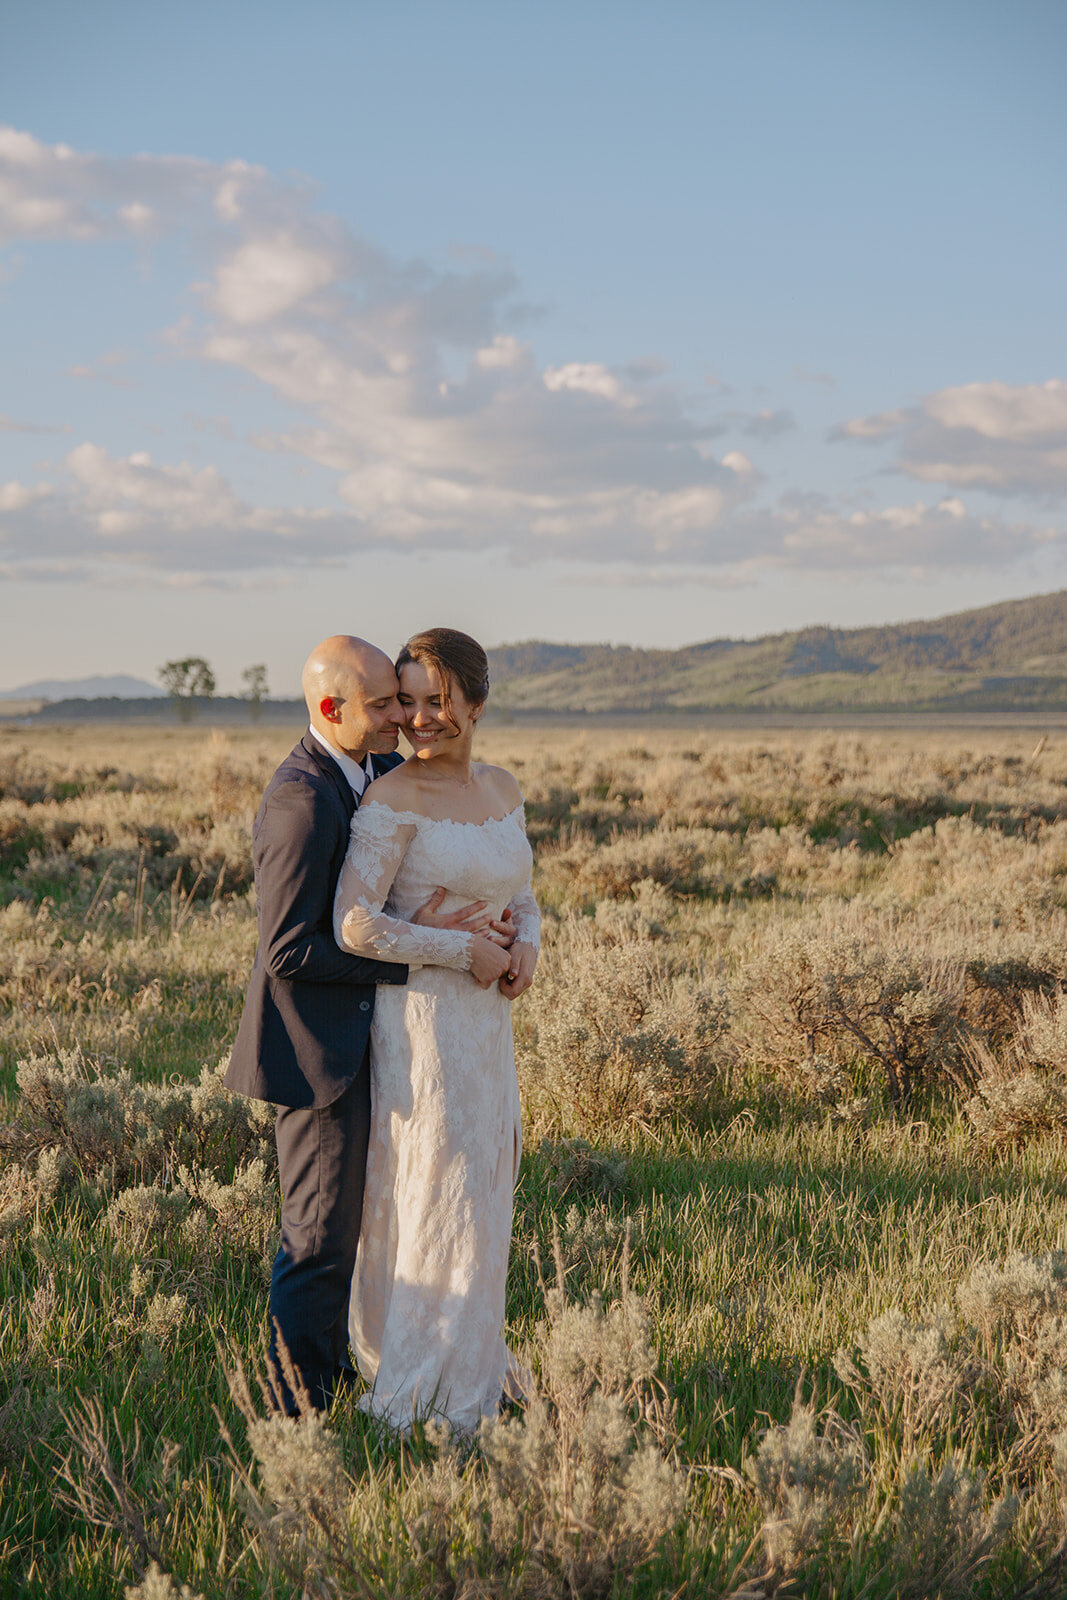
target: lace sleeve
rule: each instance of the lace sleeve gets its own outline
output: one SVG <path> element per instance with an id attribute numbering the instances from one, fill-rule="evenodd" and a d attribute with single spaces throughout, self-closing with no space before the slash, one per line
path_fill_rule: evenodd
<path id="1" fill-rule="evenodd" d="M 381 909 L 417 825 L 378 801 L 369 801 L 353 815 L 349 846 L 338 882 L 334 904 L 334 929 L 336 940 L 343 949 L 388 962 L 407 963 L 412 969 L 431 964 L 469 971 L 471 936 L 459 930 L 422 928 L 389 915 Z"/>
<path id="2" fill-rule="evenodd" d="M 541 919 L 538 905 L 532 892 L 531 879 L 527 878 L 526 886 L 511 899 L 507 908 L 510 912 L 515 932 L 516 941 L 531 945 L 539 952 Z"/>

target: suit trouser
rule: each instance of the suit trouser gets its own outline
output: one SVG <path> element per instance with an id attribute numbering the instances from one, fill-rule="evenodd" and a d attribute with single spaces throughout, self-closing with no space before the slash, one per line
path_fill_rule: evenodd
<path id="1" fill-rule="evenodd" d="M 273 1268 L 270 1295 L 271 1357 L 278 1372 L 279 1333 L 315 1406 L 323 1410 L 331 1403 L 338 1369 L 348 1366 L 348 1305 L 360 1228 L 370 1121 L 369 1046 L 356 1076 L 336 1101 L 323 1108 L 279 1108 L 275 1128 L 282 1196 L 281 1240 Z M 288 1386 L 282 1380 L 277 1398 L 290 1415 L 298 1409 Z"/>

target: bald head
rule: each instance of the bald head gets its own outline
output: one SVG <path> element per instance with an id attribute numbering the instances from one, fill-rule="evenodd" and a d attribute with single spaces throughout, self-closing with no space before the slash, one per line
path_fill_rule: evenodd
<path id="1" fill-rule="evenodd" d="M 302 686 L 312 727 L 334 748 L 362 761 L 369 752 L 381 754 L 396 748 L 401 711 L 396 699 L 397 681 L 393 665 L 388 656 L 375 646 L 355 636 L 335 635 L 324 640 L 310 653 L 302 673 Z"/>

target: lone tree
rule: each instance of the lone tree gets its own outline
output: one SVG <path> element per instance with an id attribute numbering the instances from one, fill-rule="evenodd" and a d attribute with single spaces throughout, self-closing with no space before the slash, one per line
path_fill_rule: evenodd
<path id="1" fill-rule="evenodd" d="M 248 702 L 252 719 L 259 722 L 262 712 L 262 702 L 268 696 L 267 671 L 264 664 L 255 664 L 246 668 L 242 674 L 242 681 L 246 685 L 244 697 Z"/>
<path id="2" fill-rule="evenodd" d="M 192 718 L 196 710 L 196 701 L 209 699 L 215 693 L 216 681 L 208 662 L 200 657 L 193 656 L 165 663 L 158 671 L 159 679 L 170 695 L 181 721 L 186 722 Z"/>

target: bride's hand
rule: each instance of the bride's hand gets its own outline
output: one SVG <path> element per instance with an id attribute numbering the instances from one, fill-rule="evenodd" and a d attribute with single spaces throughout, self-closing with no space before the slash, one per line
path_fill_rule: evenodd
<path id="1" fill-rule="evenodd" d="M 513 1000 L 532 985 L 538 952 L 533 945 L 516 941 L 510 951 L 508 970 L 501 978 L 499 984 L 500 990 L 509 1000 Z"/>
<path id="2" fill-rule="evenodd" d="M 481 933 L 494 926 L 486 913 L 487 901 L 477 901 L 448 913 L 441 913 L 438 909 L 448 891 L 441 886 L 417 909 L 410 919 L 414 925 L 474 933 Z"/>
<path id="3" fill-rule="evenodd" d="M 508 972 L 511 960 L 509 953 L 488 938 L 475 934 L 471 939 L 469 971 L 481 987 L 488 989 Z"/>

